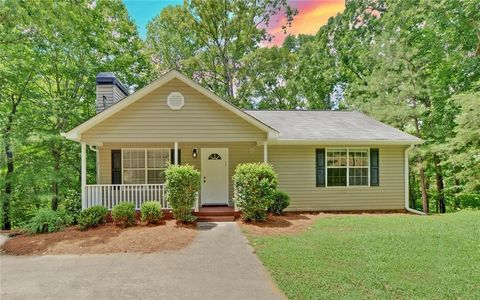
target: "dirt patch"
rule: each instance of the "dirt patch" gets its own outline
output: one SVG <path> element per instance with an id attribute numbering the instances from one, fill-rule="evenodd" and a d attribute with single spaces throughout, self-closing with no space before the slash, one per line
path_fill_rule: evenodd
<path id="1" fill-rule="evenodd" d="M 284 234 L 296 234 L 309 229 L 315 221 L 320 218 L 330 218 L 348 216 L 397 216 L 403 213 L 398 212 L 372 212 L 340 212 L 318 213 L 302 213 L 294 212 L 286 213 L 281 216 L 270 215 L 267 220 L 268 221 L 263 222 L 245 223 L 241 221 L 238 221 L 241 228 L 248 234 L 254 236 L 264 236 Z"/>
<path id="2" fill-rule="evenodd" d="M 134 252 L 147 253 L 171 250 L 177 250 L 185 247 L 190 244 L 196 235 L 197 231 L 195 228 L 183 226 L 177 226 L 175 220 L 169 220 L 162 225 L 154 226 L 136 226 L 124 229 L 113 224 L 109 223 L 100 227 L 82 232 L 74 227 L 69 227 L 63 231 L 48 234 L 28 235 L 21 235 L 10 239 L 0 248 L 3 253 L 14 255 L 68 254 L 99 254 L 125 252 Z"/>

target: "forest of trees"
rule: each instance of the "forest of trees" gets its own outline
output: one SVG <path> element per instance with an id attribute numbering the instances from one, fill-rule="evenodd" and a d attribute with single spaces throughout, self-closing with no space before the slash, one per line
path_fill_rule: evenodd
<path id="1" fill-rule="evenodd" d="M 188 0 L 184 4 L 165 8 L 149 23 L 147 37 L 142 40 L 123 3 L 119 1 L 102 1 L 5 0 L 0 2 L 0 177 L 3 228 L 22 226 L 41 207 L 61 209 L 72 215 L 78 213 L 80 206 L 80 152 L 78 144 L 64 139 L 59 135 L 95 115 L 95 75 L 101 71 L 113 71 L 134 91 L 173 67 L 239 107 L 267 109 L 348 109 L 362 111 L 375 118 L 421 138 L 426 142 L 411 150 L 410 187 L 411 208 L 441 213 L 469 207 L 480 207 L 480 2 L 476 0 L 379 0 L 347 1 L 345 11 L 333 17 L 314 35 L 287 36 L 281 47 L 265 47 L 273 37 L 265 30 L 275 14 L 282 14 L 286 34 L 297 13 L 285 0 L 244 0 L 240 1 Z M 94 153 L 89 153 L 89 181 L 94 182 L 95 166 Z"/>

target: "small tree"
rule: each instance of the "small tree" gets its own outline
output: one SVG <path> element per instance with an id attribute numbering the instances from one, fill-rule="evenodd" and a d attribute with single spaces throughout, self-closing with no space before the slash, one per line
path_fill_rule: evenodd
<path id="1" fill-rule="evenodd" d="M 195 203 L 200 184 L 200 174 L 198 170 L 194 169 L 194 167 L 189 165 L 170 165 L 166 171 L 166 184 L 167 200 L 171 207 L 174 217 L 178 220 L 184 222 L 193 222 L 196 218 L 192 213 L 192 209 Z"/>
<path id="2" fill-rule="evenodd" d="M 270 164 L 264 163 L 248 163 L 238 165 L 233 176 L 234 184 L 234 202 L 242 211 L 242 216 L 245 221 L 261 221 L 265 220 L 267 216 L 267 212 L 273 201 L 278 182 L 277 175 Z"/>

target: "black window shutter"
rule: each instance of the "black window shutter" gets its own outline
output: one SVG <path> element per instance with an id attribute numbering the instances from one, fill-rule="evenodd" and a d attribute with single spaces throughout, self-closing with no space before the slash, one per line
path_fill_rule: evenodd
<path id="1" fill-rule="evenodd" d="M 121 175 L 122 169 L 122 163 L 121 150 L 111 150 L 111 166 L 112 174 L 111 183 L 114 184 L 122 184 L 122 173 Z"/>
<path id="2" fill-rule="evenodd" d="M 316 186 L 319 187 L 325 187 L 325 149 L 316 149 Z"/>
<path id="3" fill-rule="evenodd" d="M 171 164 L 173 165 L 175 161 L 173 160 L 175 160 L 174 151 L 176 150 L 172 149 L 171 150 Z M 178 163 L 180 166 L 181 162 L 181 149 L 178 149 Z"/>
<path id="4" fill-rule="evenodd" d="M 377 148 L 371 148 L 370 151 L 370 186 L 379 186 L 379 149 Z"/>

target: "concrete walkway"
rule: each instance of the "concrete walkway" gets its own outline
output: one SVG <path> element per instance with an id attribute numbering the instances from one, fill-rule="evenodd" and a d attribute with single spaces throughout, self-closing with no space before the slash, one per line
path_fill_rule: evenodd
<path id="1" fill-rule="evenodd" d="M 236 223 L 200 223 L 199 233 L 191 245 L 181 250 L 149 254 L 71 255 L 39 256 L 24 257 L 0 256 L 0 296 L 1 300 L 14 299 L 280 299 L 285 298 L 274 284 L 247 242 Z"/>

